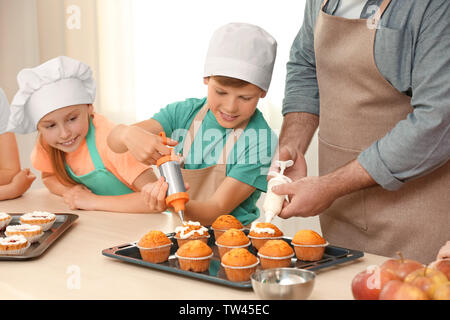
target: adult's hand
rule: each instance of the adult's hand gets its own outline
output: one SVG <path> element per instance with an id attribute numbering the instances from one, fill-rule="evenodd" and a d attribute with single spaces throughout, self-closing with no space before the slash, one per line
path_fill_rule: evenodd
<path id="1" fill-rule="evenodd" d="M 279 215 L 282 218 L 286 219 L 295 216 L 307 217 L 319 214 L 330 206 L 335 201 L 338 196 L 332 189 L 328 187 L 324 178 L 320 177 L 304 177 L 299 180 L 289 183 L 278 185 L 272 188 L 273 192 L 280 195 L 288 195 L 290 200 L 288 204 L 285 202 L 282 210 Z"/>
<path id="2" fill-rule="evenodd" d="M 277 160 L 285 161 L 289 160 L 293 160 L 295 162 L 292 166 L 285 169 L 284 174 L 285 175 L 294 181 L 296 181 L 307 176 L 307 165 L 304 156 L 296 151 L 292 150 L 287 147 L 282 147 L 278 149 L 271 164 L 269 171 L 279 171 L 279 168 L 276 163 Z M 269 176 L 268 175 L 267 180 L 269 180 L 273 177 Z"/>

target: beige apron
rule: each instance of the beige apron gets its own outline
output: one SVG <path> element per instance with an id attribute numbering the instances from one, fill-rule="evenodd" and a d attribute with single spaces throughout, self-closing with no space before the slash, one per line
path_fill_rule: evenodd
<path id="1" fill-rule="evenodd" d="M 245 121 L 230 134 L 222 151 L 217 164 L 205 168 L 192 170 L 184 169 L 181 170 L 183 175 L 184 181 L 189 183 L 190 188 L 188 192 L 190 199 L 201 200 L 207 200 L 212 196 L 226 177 L 227 159 L 235 144 L 249 122 Z M 208 105 L 206 104 L 197 114 L 191 124 L 183 143 L 183 158 L 186 160 L 190 150 L 195 136 L 196 136 L 209 109 Z"/>
<path id="2" fill-rule="evenodd" d="M 381 74 L 377 68 L 373 54 L 376 29 L 368 25 L 377 26 L 379 20 L 390 1 L 384 0 L 379 10 L 371 20 L 359 19 L 347 19 L 326 14 L 323 10 L 325 0 L 320 11 L 315 29 L 315 47 L 317 76 L 320 95 L 319 148 L 319 174 L 324 175 L 353 160 L 376 140 L 381 138 L 412 111 L 411 98 L 395 89 Z M 450 204 L 450 161 L 444 165 L 423 177 L 407 182 L 399 191 L 388 191 L 378 186 L 372 187 L 340 198 L 328 209 L 320 215 L 321 228 L 325 238 L 332 244 L 386 256 L 395 256 L 397 251 L 401 251 L 405 257 L 427 263 L 434 260 L 440 247 L 450 238 L 449 210 Z"/>

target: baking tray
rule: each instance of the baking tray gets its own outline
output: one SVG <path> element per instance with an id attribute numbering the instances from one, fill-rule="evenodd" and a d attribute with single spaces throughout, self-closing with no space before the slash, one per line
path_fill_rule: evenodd
<path id="1" fill-rule="evenodd" d="M 0 260 L 25 260 L 34 258 L 38 257 L 46 251 L 56 240 L 59 237 L 71 226 L 78 217 L 79 216 L 75 214 L 65 213 L 53 213 L 56 215 L 56 219 L 54 223 L 50 229 L 44 232 L 44 234 L 38 241 L 34 243 L 21 255 L 0 255 Z M 15 225 L 20 224 L 20 217 L 24 213 L 7 213 L 13 218 L 8 225 Z M 4 230 L 0 232 L 0 237 L 5 237 Z"/>
<path id="2" fill-rule="evenodd" d="M 159 264 L 147 262 L 142 259 L 139 250 L 134 243 L 128 243 L 105 249 L 102 251 L 102 255 L 123 261 L 147 267 L 194 278 L 237 288 L 252 288 L 251 281 L 237 282 L 229 281 L 226 277 L 224 269 L 221 265 L 217 246 L 215 244 L 215 239 L 213 230 L 208 228 L 210 236 L 208 244 L 213 250 L 213 257 L 211 258 L 209 270 L 205 272 L 199 273 L 180 269 L 178 260 L 175 256 L 178 247 L 174 232 L 166 234 L 173 243 L 168 261 Z M 311 270 L 313 271 L 325 268 L 363 257 L 364 252 L 328 245 L 325 250 L 324 256 L 321 260 L 313 262 L 301 261 L 294 256 L 292 259 L 292 267 Z M 251 244 L 248 248 L 250 252 L 256 255 L 256 250 Z M 290 246 L 292 238 L 288 237 L 282 237 Z M 248 235 L 249 231 L 247 228 L 244 233 Z M 260 264 L 256 269 L 261 269 Z"/>

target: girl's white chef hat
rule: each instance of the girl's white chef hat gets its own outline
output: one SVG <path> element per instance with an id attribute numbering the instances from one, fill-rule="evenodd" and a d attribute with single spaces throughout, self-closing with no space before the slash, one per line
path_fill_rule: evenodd
<path id="1" fill-rule="evenodd" d="M 37 130 L 37 125 L 41 118 L 47 114 L 57 109 L 73 105 L 82 104 L 91 104 L 95 101 L 96 87 L 95 82 L 92 76 L 92 72 L 89 66 L 77 60 L 64 56 L 59 56 L 44 63 L 34 68 L 27 68 L 20 71 L 17 77 L 19 88 L 11 103 L 11 112 L 6 130 L 18 133 L 29 133 Z"/>
<path id="2" fill-rule="evenodd" d="M 267 92 L 270 85 L 275 60 L 276 56 L 277 42 L 271 35 L 261 28 L 257 26 L 245 23 L 230 23 L 221 27 L 215 31 L 210 41 L 205 64 L 204 73 L 204 77 L 216 75 L 226 76 L 243 80 L 253 84 Z"/>
<path id="3" fill-rule="evenodd" d="M 10 112 L 9 104 L 6 96 L 2 88 L 0 88 L 0 134 L 4 133 L 8 120 Z"/>

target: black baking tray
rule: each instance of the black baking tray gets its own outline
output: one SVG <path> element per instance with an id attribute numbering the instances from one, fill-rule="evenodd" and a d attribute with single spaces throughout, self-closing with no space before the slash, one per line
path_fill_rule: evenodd
<path id="1" fill-rule="evenodd" d="M 79 216 L 75 214 L 65 213 L 53 213 L 56 215 L 56 219 L 54 223 L 50 229 L 44 232 L 44 234 L 38 241 L 34 243 L 21 255 L 0 255 L 0 260 L 13 260 L 17 261 L 30 259 L 38 257 L 44 253 L 56 240 L 59 237 L 71 226 L 78 217 Z M 15 225 L 20 224 L 20 217 L 24 213 L 8 213 L 12 218 L 9 225 Z M 5 237 L 4 230 L 0 232 L 0 237 Z"/>
<path id="2" fill-rule="evenodd" d="M 229 281 L 226 277 L 224 269 L 221 265 L 218 250 L 215 241 L 214 233 L 212 229 L 208 227 L 210 236 L 208 240 L 208 244 L 213 250 L 213 254 L 208 271 L 200 273 L 182 270 L 179 266 L 178 260 L 175 256 L 178 246 L 175 237 L 175 233 L 166 234 L 173 243 L 168 261 L 158 264 L 149 262 L 142 260 L 139 250 L 134 243 L 128 243 L 105 249 L 102 252 L 103 255 L 123 261 L 147 267 L 194 278 L 237 288 L 252 288 L 251 281 L 237 282 Z M 328 245 L 325 250 L 324 256 L 321 260 L 312 262 L 298 260 L 295 256 L 292 259 L 292 267 L 311 270 L 314 271 L 357 259 L 364 256 L 364 252 Z M 250 252 L 256 255 L 256 250 L 251 244 L 248 248 Z M 290 246 L 292 238 L 288 237 L 282 237 Z M 243 231 L 248 235 L 249 229 Z M 257 269 L 261 268 L 259 264 Z"/>

